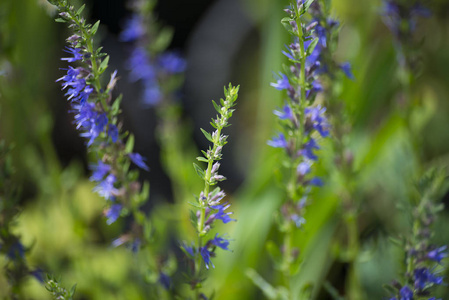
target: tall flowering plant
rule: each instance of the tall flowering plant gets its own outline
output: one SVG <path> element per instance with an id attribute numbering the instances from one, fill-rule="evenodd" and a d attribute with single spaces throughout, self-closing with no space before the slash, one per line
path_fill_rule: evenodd
<path id="1" fill-rule="evenodd" d="M 113 100 L 112 93 L 117 81 L 117 71 L 113 72 L 107 85 L 102 84 L 102 78 L 108 66 L 109 56 L 101 52 L 101 48 L 94 48 L 94 37 L 99 26 L 99 21 L 93 25 L 86 23 L 85 19 L 81 16 L 84 6 L 77 10 L 66 0 L 52 0 L 51 3 L 57 6 L 60 18 L 56 19 L 57 22 L 67 23 L 73 34 L 67 39 L 68 45 L 65 50 L 70 56 L 61 59 L 74 65 L 70 65 L 64 70 L 68 73 L 58 80 L 66 91 L 65 95 L 70 102 L 74 116 L 76 126 L 86 140 L 88 149 L 97 159 L 95 163 L 91 164 L 92 173 L 91 180 L 96 183 L 95 191 L 106 200 L 105 214 L 108 224 L 115 222 L 120 215 L 133 214 L 136 225 L 142 230 L 134 230 L 132 235 L 126 235 L 115 241 L 116 245 L 131 241 L 134 248 L 138 247 L 142 239 L 142 235 L 148 234 L 146 230 L 145 216 L 138 208 L 148 199 L 149 186 L 146 182 L 142 188 L 138 180 L 138 171 L 129 169 L 132 163 L 145 170 L 149 170 L 144 158 L 140 154 L 133 152 L 134 142 L 133 135 L 122 130 L 122 125 L 119 119 L 121 96 Z"/>
<path id="2" fill-rule="evenodd" d="M 281 132 L 267 143 L 271 146 L 284 149 L 285 156 L 285 164 L 287 168 L 284 179 L 286 198 L 281 209 L 282 220 L 280 224 L 280 229 L 284 235 L 284 240 L 282 248 L 282 262 L 280 267 L 287 283 L 291 275 L 297 272 L 299 264 L 298 249 L 294 249 L 293 234 L 294 230 L 301 228 L 306 221 L 304 217 L 305 209 L 310 203 L 310 194 L 313 188 L 324 184 L 320 178 L 314 175 L 314 167 L 318 160 L 316 151 L 320 149 L 320 139 L 330 136 L 329 125 L 325 115 L 326 109 L 316 98 L 317 93 L 323 90 L 318 75 L 323 72 L 325 67 L 320 60 L 324 42 L 318 35 L 318 21 L 308 22 L 309 18 L 307 13 L 313 1 L 298 1 L 290 5 L 286 10 L 288 17 L 282 18 L 282 23 L 292 37 L 291 42 L 283 53 L 289 59 L 289 65 L 284 67 L 284 72 L 279 73 L 278 80 L 270 85 L 278 90 L 285 91 L 287 96 L 284 106 L 280 109 L 273 112 L 279 119 Z"/>
<path id="3" fill-rule="evenodd" d="M 440 201 L 443 192 L 447 191 L 447 176 L 445 171 L 432 169 L 416 183 L 416 191 L 410 198 L 411 205 L 408 211 L 411 221 L 411 230 L 400 239 L 395 241 L 405 250 L 404 257 L 404 271 L 400 279 L 394 281 L 388 286 L 393 300 L 422 299 L 435 300 L 435 286 L 444 284 L 442 273 L 446 268 L 443 262 L 447 255 L 447 246 L 436 245 L 432 240 L 435 220 L 439 212 L 443 209 L 443 205 Z M 432 14 L 429 9 L 419 1 L 404 2 L 395 0 L 388 0 L 383 3 L 382 17 L 385 24 L 393 35 L 394 42 L 398 64 L 398 78 L 401 83 L 401 97 L 405 105 L 405 120 L 409 121 L 413 106 L 412 90 L 421 72 L 422 65 L 418 63 L 421 55 L 419 45 L 414 35 L 420 17 L 428 17 Z M 415 144 L 420 138 L 407 123 Z"/>
<path id="4" fill-rule="evenodd" d="M 129 6 L 132 11 L 132 15 L 126 20 L 124 28 L 120 35 L 120 40 L 131 45 L 129 58 L 126 63 L 126 67 L 130 70 L 129 79 L 132 81 L 139 81 L 143 86 L 142 101 L 145 105 L 150 106 L 162 105 L 169 100 L 171 91 L 178 81 L 175 75 L 180 74 L 186 69 L 186 61 L 176 51 L 167 51 L 166 49 L 171 41 L 172 32 L 168 27 L 163 27 L 156 22 L 153 12 L 156 1 L 132 0 L 128 2 Z"/>
<path id="5" fill-rule="evenodd" d="M 191 262 L 190 266 L 189 283 L 195 291 L 196 299 L 208 299 L 201 291 L 202 283 L 205 279 L 204 270 L 214 266 L 212 260 L 216 253 L 217 247 L 228 251 L 229 241 L 225 236 L 216 233 L 214 237 L 210 237 L 212 229 L 218 220 L 225 224 L 236 220 L 231 218 L 232 213 L 225 211 L 231 206 L 227 202 L 223 204 L 222 200 L 226 194 L 218 187 L 212 190 L 213 186 L 226 179 L 226 178 L 218 173 L 220 165 L 219 161 L 222 159 L 222 150 L 227 141 L 228 136 L 223 134 L 222 130 L 226 127 L 230 126 L 229 120 L 232 116 L 234 109 L 236 99 L 237 100 L 239 87 L 234 87 L 230 84 L 228 88 L 224 88 L 225 98 L 220 100 L 220 105 L 213 101 L 213 104 L 218 114 L 211 124 L 216 130 L 211 133 L 201 129 L 204 135 L 213 145 L 206 151 L 202 151 L 203 156 L 197 157 L 197 161 L 206 163 L 207 167 L 204 169 L 194 163 L 194 167 L 197 174 L 204 182 L 204 188 L 199 195 L 196 202 L 191 205 L 196 208 L 191 212 L 191 221 L 196 230 L 197 238 L 196 244 L 189 245 L 185 244 L 181 247 Z"/>
<path id="6" fill-rule="evenodd" d="M 435 221 L 438 213 L 443 210 L 444 206 L 440 201 L 442 195 L 448 188 L 446 172 L 441 170 L 431 170 L 422 178 L 416 183 L 416 192 L 412 195 L 411 220 L 411 231 L 399 240 L 394 240 L 405 250 L 404 257 L 404 263 L 405 269 L 400 279 L 393 282 L 387 286 L 393 296 L 390 300 L 399 300 L 418 299 L 435 300 L 435 297 L 431 297 L 435 292 L 435 286 L 444 284 L 443 279 L 443 273 L 446 268 L 444 261 L 448 254 L 446 245 L 436 245 L 432 240 Z"/>

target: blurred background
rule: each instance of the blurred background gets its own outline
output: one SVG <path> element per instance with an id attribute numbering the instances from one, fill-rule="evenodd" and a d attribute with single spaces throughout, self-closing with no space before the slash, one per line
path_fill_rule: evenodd
<path id="1" fill-rule="evenodd" d="M 415 179 L 431 166 L 446 167 L 449 163 L 449 2 L 444 0 L 429 1 L 433 16 L 419 21 L 415 36 L 421 47 L 419 77 L 412 87 L 411 102 L 404 105 L 393 36 L 381 19 L 381 1 L 338 0 L 332 2 L 334 15 L 342 24 L 335 61 L 351 63 L 355 80 L 343 79 L 338 86 L 338 94 L 351 129 L 342 142 L 351 154 L 356 175 L 349 183 L 358 204 L 359 254 L 349 261 L 342 254 L 344 246 L 341 198 L 342 188 L 331 140 L 323 146 L 320 171 L 327 184 L 314 195 L 314 203 L 306 213 L 307 224 L 296 240 L 304 262 L 297 279 L 298 289 L 305 284 L 312 285 L 314 299 L 332 299 L 324 286 L 328 283 L 343 295 L 357 285 L 362 299 L 383 299 L 389 296 L 381 286 L 400 276 L 403 252 L 388 239 L 408 232 L 411 223 L 406 208 Z M 105 201 L 92 192 L 85 144 L 73 125 L 68 103 L 55 80 L 64 75 L 63 49 L 68 32 L 64 24 L 54 23 L 54 8 L 43 0 L 0 0 L 0 138 L 14 146 L 13 156 L 16 180 L 21 186 L 21 211 L 14 229 L 29 249 L 27 256 L 29 264 L 61 277 L 66 286 L 78 283 L 76 299 L 148 299 L 149 287 L 139 275 L 137 257 L 124 248 L 113 248 L 109 245 L 127 226 L 126 219 L 107 226 L 102 215 Z M 187 60 L 187 68 L 179 97 L 186 136 L 192 141 L 193 156 L 185 164 L 190 167 L 191 200 L 200 184 L 191 165 L 198 153 L 196 149 L 204 149 L 209 146 L 198 128 L 210 129 L 209 120 L 215 115 L 211 100 L 222 98 L 223 86 L 230 82 L 241 87 L 236 113 L 227 132 L 230 136 L 220 170 L 227 179 L 222 186 L 229 196 L 237 222 L 222 228 L 232 237 L 231 252 L 222 252 L 214 259 L 215 269 L 211 270 L 206 290 L 215 290 L 215 299 L 260 299 L 264 296 L 245 274 L 252 267 L 270 283 L 278 280 L 265 247 L 266 241 L 279 239 L 273 218 L 282 201 L 280 152 L 267 146 L 266 142 L 277 130 L 273 109 L 283 104 L 282 94 L 268 85 L 286 60 L 280 52 L 290 39 L 280 22 L 287 1 L 251 0 L 167 0 L 158 2 L 155 11 L 159 22 L 173 28 L 174 34 L 170 49 L 180 51 Z M 111 56 L 109 72 L 117 69 L 120 77 L 117 89 L 123 96 L 123 123 L 136 137 L 136 151 L 147 157 L 151 171 L 141 173 L 141 179 L 151 181 L 150 214 L 156 227 L 173 226 L 188 235 L 188 205 L 175 202 L 173 182 L 163 165 L 156 131 L 158 124 L 155 110 L 142 105 L 140 84 L 129 82 L 124 62 L 129 54 L 128 46 L 118 40 L 125 18 L 130 14 L 124 0 L 89 0 L 85 12 L 91 22 L 101 20 L 99 35 L 104 51 Z M 22 289 L 22 299 L 51 299 L 38 281 L 30 277 Z M 438 219 L 434 239 L 436 244 L 449 244 L 449 218 L 446 208 Z M 449 300 L 447 286 L 440 286 L 439 297 Z M 0 276 L 0 299 L 8 284 Z M 409 120 L 404 122 L 404 106 L 410 107 Z M 443 200 L 447 207 L 449 198 L 446 194 Z M 167 243 L 176 248 L 176 240 Z M 340 115 L 331 117 L 337 123 Z M 178 240 L 189 240 L 181 235 Z"/>

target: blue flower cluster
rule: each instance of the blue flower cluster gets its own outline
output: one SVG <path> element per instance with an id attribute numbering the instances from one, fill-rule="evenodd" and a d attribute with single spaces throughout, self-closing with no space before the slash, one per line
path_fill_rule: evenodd
<path id="1" fill-rule="evenodd" d="M 268 142 L 268 146 L 284 148 L 296 171 L 295 176 L 291 181 L 299 184 L 299 188 L 289 192 L 289 196 L 295 204 L 283 209 L 284 217 L 294 222 L 299 228 L 305 221 L 302 216 L 307 197 L 311 186 L 319 186 L 323 184 L 321 179 L 313 175 L 312 169 L 314 164 L 319 159 L 315 152 L 320 148 L 318 140 L 329 136 L 329 124 L 325 115 L 326 108 L 315 101 L 316 95 L 323 90 L 319 76 L 330 71 L 324 55 L 328 45 L 328 30 L 338 26 L 337 22 L 331 19 L 325 20 L 325 25 L 317 14 L 306 26 L 295 21 L 300 17 L 304 17 L 303 5 L 299 1 L 297 8 L 293 4 L 285 10 L 290 16 L 289 21 L 283 21 L 290 32 L 294 34 L 293 41 L 282 53 L 289 59 L 290 65 L 285 68 L 285 74 L 281 72 L 277 76 L 277 81 L 270 85 L 279 90 L 285 90 L 288 96 L 286 103 L 281 109 L 273 111 L 284 130 Z M 351 78 L 353 77 L 348 64 L 344 64 L 339 67 Z M 319 5 L 314 3 L 310 8 L 310 12 L 320 13 Z"/>
<path id="2" fill-rule="evenodd" d="M 446 269 L 442 262 L 448 255 L 447 246 L 437 246 L 431 243 L 432 227 L 435 221 L 437 212 L 442 209 L 442 207 L 424 197 L 418 206 L 414 208 L 413 212 L 414 222 L 413 226 L 414 230 L 411 236 L 405 240 L 406 260 L 407 268 L 403 285 L 396 282 L 392 286 L 398 290 L 399 295 L 396 295 L 389 300 L 399 300 L 412 299 L 415 295 L 419 299 L 430 296 L 433 286 L 443 284 L 443 278 L 440 274 Z M 435 299 L 435 297 L 425 299 Z M 431 194 L 429 198 L 433 198 Z"/>
<path id="3" fill-rule="evenodd" d="M 408 38 L 409 35 L 415 31 L 418 18 L 421 17 L 430 17 L 431 13 L 429 9 L 423 5 L 416 1 L 411 1 L 385 0 L 383 6 L 382 10 L 382 14 L 384 22 L 392 32 L 395 36 L 397 38 L 402 40 Z"/>
<path id="4" fill-rule="evenodd" d="M 108 207 L 105 211 L 108 225 L 115 222 L 122 212 L 125 205 L 130 205 L 129 200 L 135 198 L 140 191 L 139 185 L 128 173 L 126 165 L 131 161 L 139 167 L 145 170 L 149 170 L 144 158 L 140 154 L 132 152 L 133 144 L 124 141 L 128 134 L 120 133 L 120 125 L 118 121 L 120 98 L 112 101 L 112 92 L 117 80 L 116 71 L 111 74 L 110 80 L 106 88 L 101 87 L 99 77 L 106 70 L 109 57 L 93 48 L 93 38 L 98 27 L 98 23 L 93 26 L 85 23 L 84 19 L 80 16 L 82 10 L 76 11 L 64 1 L 57 4 L 60 11 L 61 22 L 69 22 L 75 33 L 66 40 L 70 45 L 63 50 L 71 56 L 61 59 L 70 63 L 77 63 L 78 66 L 69 65 L 65 70 L 67 74 L 57 80 L 62 83 L 62 89 L 66 91 L 65 95 L 70 102 L 74 116 L 76 127 L 87 141 L 87 147 L 99 157 L 98 162 L 89 166 L 93 173 L 89 179 L 97 184 L 94 190 L 108 201 Z"/>
<path id="5" fill-rule="evenodd" d="M 153 106 L 159 103 L 163 97 L 163 93 L 161 89 L 161 82 L 168 76 L 184 72 L 186 65 L 185 60 L 176 52 L 168 52 L 158 53 L 155 50 L 153 54 L 148 47 L 148 41 L 154 39 L 151 32 L 147 30 L 148 26 L 150 14 L 142 15 L 134 13 L 131 18 L 126 21 L 124 28 L 120 36 L 121 41 L 132 43 L 133 47 L 129 58 L 127 62 L 127 66 L 130 71 L 129 77 L 131 81 L 140 81 L 143 85 L 143 103 Z"/>
<path id="6" fill-rule="evenodd" d="M 417 62 L 419 59 L 416 52 L 417 47 L 420 42 L 413 39 L 413 34 L 416 28 L 418 20 L 421 17 L 427 18 L 431 16 L 431 11 L 419 1 L 408 1 L 388 0 L 384 0 L 381 14 L 383 21 L 393 34 L 394 38 L 394 43 L 397 53 L 398 62 L 405 68 L 414 69 L 418 66 Z"/>

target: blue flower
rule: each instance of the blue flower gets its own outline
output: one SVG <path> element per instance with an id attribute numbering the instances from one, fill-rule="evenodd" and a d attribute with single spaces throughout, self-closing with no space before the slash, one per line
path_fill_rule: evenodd
<path id="1" fill-rule="evenodd" d="M 309 182 L 309 184 L 315 186 L 320 187 L 324 185 L 323 181 L 318 177 L 316 177 L 312 178 Z"/>
<path id="2" fill-rule="evenodd" d="M 270 83 L 270 85 L 274 87 L 278 90 L 288 89 L 290 86 L 289 80 L 287 76 L 285 74 L 281 73 L 279 73 L 279 75 L 278 79 L 276 83 Z"/>
<path id="3" fill-rule="evenodd" d="M 225 224 L 230 222 L 231 221 L 237 221 L 229 216 L 233 213 L 231 212 L 225 213 L 224 211 L 231 206 L 228 203 L 227 206 L 225 202 L 225 204 L 222 205 L 222 204 L 211 206 L 212 209 L 218 210 L 218 212 L 211 214 L 205 224 L 207 225 L 212 223 L 213 221 L 217 219 L 222 221 Z"/>
<path id="4" fill-rule="evenodd" d="M 156 81 L 150 80 L 148 80 L 144 82 L 144 89 L 143 102 L 148 105 L 153 106 L 161 101 L 162 97 L 162 93 Z"/>
<path id="5" fill-rule="evenodd" d="M 443 247 L 436 248 L 432 250 L 427 253 L 427 257 L 431 260 L 435 261 L 439 263 L 440 263 L 443 258 L 447 257 L 447 251 L 446 253 L 447 246 L 441 246 Z"/>
<path id="6" fill-rule="evenodd" d="M 106 175 L 111 169 L 111 166 L 104 163 L 100 160 L 99 160 L 97 165 L 91 165 L 90 168 L 93 172 L 91 177 L 90 178 L 91 181 L 95 181 L 98 182 L 103 180 L 103 179 Z"/>
<path id="7" fill-rule="evenodd" d="M 291 217 L 291 219 L 295 224 L 296 227 L 299 228 L 304 224 L 306 223 L 306 222 L 305 218 L 297 214 L 293 214 Z"/>
<path id="8" fill-rule="evenodd" d="M 195 257 L 194 250 L 194 248 L 189 246 L 183 245 L 182 247 L 191 257 L 191 258 Z"/>
<path id="9" fill-rule="evenodd" d="M 125 29 L 121 32 L 119 37 L 121 41 L 126 42 L 132 42 L 142 37 L 145 33 L 145 29 L 142 20 L 142 18 L 137 15 L 133 15 L 130 19 L 126 20 L 124 28 Z"/>
<path id="10" fill-rule="evenodd" d="M 112 206 L 107 209 L 105 215 L 107 219 L 106 223 L 109 225 L 115 222 L 119 217 L 121 213 L 122 209 L 122 205 L 120 204 L 113 204 Z"/>
<path id="11" fill-rule="evenodd" d="M 313 138 L 309 138 L 311 139 L 306 143 L 305 142 L 304 147 L 300 152 L 305 158 L 316 161 L 318 158 L 313 152 L 314 149 L 321 149 Z"/>
<path id="12" fill-rule="evenodd" d="M 186 68 L 186 62 L 178 53 L 174 52 L 166 52 L 161 55 L 158 60 L 161 68 L 168 73 L 173 74 L 184 72 Z"/>
<path id="13" fill-rule="evenodd" d="M 65 52 L 73 55 L 73 57 L 65 58 L 61 58 L 61 60 L 64 60 L 68 62 L 73 62 L 77 61 L 82 60 L 83 55 L 80 53 L 81 49 L 80 48 L 76 48 L 66 47 Z"/>
<path id="14" fill-rule="evenodd" d="M 166 274 L 162 272 L 160 272 L 158 282 L 167 290 L 169 290 L 172 283 L 171 278 Z"/>
<path id="15" fill-rule="evenodd" d="M 285 138 L 284 134 L 280 133 L 278 137 L 273 137 L 272 140 L 271 140 L 266 143 L 270 146 L 277 148 L 287 148 L 288 146 L 288 144 Z"/>
<path id="16" fill-rule="evenodd" d="M 128 61 L 128 68 L 130 72 L 129 78 L 133 81 L 137 81 L 141 79 L 148 80 L 156 80 L 156 71 L 150 63 L 149 58 L 145 49 L 140 47 L 138 47 L 133 49 L 133 50 Z"/>
<path id="17" fill-rule="evenodd" d="M 327 109 L 323 107 L 322 109 L 320 105 L 319 105 L 315 107 L 310 107 L 305 109 L 305 113 L 312 123 L 312 127 L 319 132 L 322 137 L 326 137 L 330 134 L 328 129 L 329 125 L 326 118 L 325 119 L 324 114 Z"/>
<path id="18" fill-rule="evenodd" d="M 214 269 L 214 267 L 213 263 L 212 263 L 210 258 L 211 254 L 207 248 L 208 247 L 201 247 L 200 249 L 200 253 L 205 263 L 206 268 L 209 269 L 209 266 L 212 266 Z"/>
<path id="19" fill-rule="evenodd" d="M 56 80 L 56 82 L 61 81 L 61 80 L 65 82 L 65 84 L 63 84 L 63 89 L 67 87 L 69 84 L 70 83 L 76 80 L 76 79 L 80 74 L 80 69 L 69 66 L 69 68 L 67 69 L 61 69 L 63 70 L 67 70 L 67 75 L 65 75 L 62 77 Z"/>
<path id="20" fill-rule="evenodd" d="M 118 139 L 119 133 L 118 129 L 115 125 L 111 124 L 109 124 L 108 134 L 111 139 L 113 143 L 116 143 Z"/>
<path id="21" fill-rule="evenodd" d="M 428 284 L 438 284 L 438 285 L 442 284 L 442 277 L 436 276 L 433 274 L 431 272 L 428 268 L 416 268 L 414 272 L 414 277 L 415 279 L 414 284 L 416 289 L 422 290 L 426 288 Z"/>
<path id="22" fill-rule="evenodd" d="M 400 300 L 413 300 L 413 291 L 407 286 L 405 286 L 400 289 Z"/>
<path id="23" fill-rule="evenodd" d="M 114 175 L 110 174 L 94 188 L 94 192 L 95 191 L 101 196 L 108 200 L 114 195 L 118 193 L 118 190 L 114 187 L 115 181 L 116 183 L 116 178 Z"/>
<path id="24" fill-rule="evenodd" d="M 354 80 L 355 78 L 352 72 L 350 63 L 348 62 L 346 62 L 342 64 L 341 63 L 340 68 L 349 79 Z"/>
<path id="25" fill-rule="evenodd" d="M 229 250 L 228 248 L 229 244 L 229 240 L 226 239 L 222 237 L 219 237 L 218 234 L 218 232 L 213 239 L 208 242 L 212 244 L 225 250 Z"/>
<path id="26" fill-rule="evenodd" d="M 13 260 L 24 259 L 25 249 L 23 245 L 20 241 L 15 241 L 11 246 L 6 254 L 9 259 Z"/>
<path id="27" fill-rule="evenodd" d="M 311 172 L 312 161 L 306 159 L 297 166 L 297 173 L 304 176 L 305 175 Z"/>
<path id="28" fill-rule="evenodd" d="M 145 159 L 138 153 L 129 153 L 128 155 L 134 164 L 135 164 L 139 167 L 147 171 L 149 171 L 149 169 L 147 165 L 144 163 Z"/>
<path id="29" fill-rule="evenodd" d="M 278 119 L 284 120 L 289 119 L 293 119 L 293 114 L 292 110 L 289 105 L 285 104 L 282 110 L 283 111 L 279 111 L 275 110 L 272 112 L 280 118 Z"/>

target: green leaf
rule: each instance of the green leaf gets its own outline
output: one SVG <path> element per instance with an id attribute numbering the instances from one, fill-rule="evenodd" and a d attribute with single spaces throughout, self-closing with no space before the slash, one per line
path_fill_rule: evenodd
<path id="1" fill-rule="evenodd" d="M 209 160 L 203 157 L 198 157 L 196 158 L 198 161 L 205 162 L 207 163 L 208 161 Z"/>
<path id="2" fill-rule="evenodd" d="M 275 300 L 278 299 L 278 294 L 277 290 L 273 287 L 263 278 L 253 269 L 247 269 L 245 273 L 248 278 L 252 280 L 255 285 L 259 287 L 267 298 Z"/>
<path id="3" fill-rule="evenodd" d="M 218 113 L 221 113 L 221 108 L 213 99 L 212 102 L 215 109 Z"/>
<path id="4" fill-rule="evenodd" d="M 284 17 L 281 21 L 281 23 L 287 31 L 291 32 L 291 33 L 295 35 L 297 34 L 292 32 L 292 27 L 290 23 L 291 21 L 295 21 L 294 20 L 288 17 Z"/>
<path id="5" fill-rule="evenodd" d="M 75 293 L 77 285 L 78 284 L 74 284 L 71 289 L 70 292 L 70 297 L 73 297 Z"/>
<path id="6" fill-rule="evenodd" d="M 201 179 L 204 179 L 204 170 L 196 164 L 194 162 L 193 164 L 194 168 L 196 172 Z"/>
<path id="7" fill-rule="evenodd" d="M 126 153 L 132 153 L 134 146 L 134 135 L 132 134 L 131 133 L 126 143 L 125 150 Z"/>
<path id="8" fill-rule="evenodd" d="M 56 21 L 54 22 L 64 23 L 68 22 L 64 19 L 62 18 L 58 18 L 54 20 Z"/>
<path id="9" fill-rule="evenodd" d="M 211 142 L 213 142 L 213 140 L 211 134 L 204 130 L 205 129 L 200 128 L 200 129 L 206 138 Z"/>
<path id="10" fill-rule="evenodd" d="M 311 54 L 314 50 L 319 40 L 318 38 L 315 38 L 310 44 L 308 48 L 306 50 L 306 56 L 310 56 Z"/>
<path id="11" fill-rule="evenodd" d="M 140 196 L 143 200 L 144 202 L 147 198 L 148 199 L 150 192 L 150 185 L 148 181 L 145 181 L 143 185 L 142 190 L 140 194 Z"/>
<path id="12" fill-rule="evenodd" d="M 100 22 L 101 21 L 97 21 L 92 27 L 90 31 L 91 35 L 95 35 L 98 29 Z M 98 53 L 98 50 L 97 51 Z"/>
<path id="13" fill-rule="evenodd" d="M 123 96 L 121 93 L 115 100 L 113 103 L 111 107 L 111 111 L 112 115 L 118 115 L 119 111 L 120 111 L 120 107 L 121 101 L 123 97 Z"/>
<path id="14" fill-rule="evenodd" d="M 109 58 L 109 56 L 106 56 L 101 63 L 99 67 L 99 73 L 101 74 L 105 71 L 108 66 Z"/>
<path id="15" fill-rule="evenodd" d="M 315 1 L 313 0 L 307 0 L 304 4 L 300 13 L 301 15 L 305 13 L 309 9 L 310 5 Z"/>
<path id="16" fill-rule="evenodd" d="M 78 15 L 79 16 L 85 8 L 86 5 L 84 3 L 78 10 L 76 13 L 76 15 Z"/>

